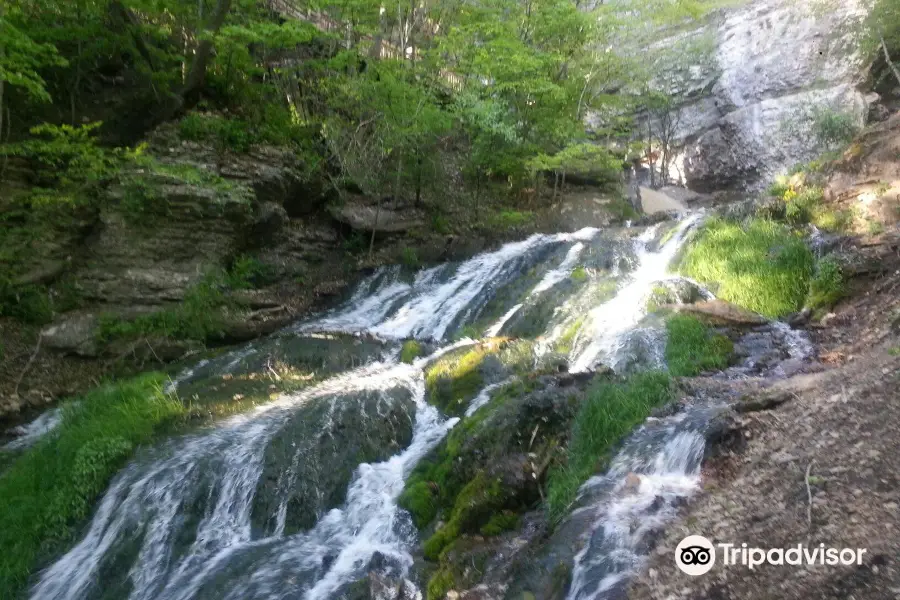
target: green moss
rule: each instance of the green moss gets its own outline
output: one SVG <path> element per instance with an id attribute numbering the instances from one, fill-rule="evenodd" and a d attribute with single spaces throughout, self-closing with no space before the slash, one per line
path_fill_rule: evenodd
<path id="1" fill-rule="evenodd" d="M 403 343 L 400 355 L 401 362 L 410 364 L 418 357 L 422 355 L 422 348 L 420 343 L 415 340 L 408 340 Z"/>
<path id="2" fill-rule="evenodd" d="M 398 505 L 409 511 L 413 518 L 415 525 L 420 529 L 426 527 L 436 516 L 438 509 L 438 498 L 435 492 L 435 484 L 422 481 L 418 481 L 405 487 L 398 501 Z"/>
<path id="3" fill-rule="evenodd" d="M 554 466 L 550 472 L 547 493 L 547 508 L 552 520 L 558 520 L 566 513 L 574 500 L 582 483 L 605 466 L 613 447 L 636 426 L 643 422 L 653 408 L 666 402 L 671 398 L 671 378 L 664 372 L 640 372 L 621 382 L 597 381 L 589 392 L 574 421 L 565 463 Z"/>
<path id="4" fill-rule="evenodd" d="M 513 511 L 505 510 L 504 511 L 494 514 L 485 525 L 480 528 L 480 533 L 485 536 L 495 536 L 507 531 L 515 529 L 519 526 L 520 516 Z"/>
<path id="5" fill-rule="evenodd" d="M 579 266 L 572 271 L 570 277 L 573 281 L 580 282 L 584 282 L 587 278 L 587 272 L 583 266 Z"/>
<path id="6" fill-rule="evenodd" d="M 770 317 L 776 318 L 798 310 L 806 296 L 810 278 L 813 272 L 813 256 L 799 235 L 780 224 L 764 219 L 754 219 L 744 225 L 716 218 L 710 220 L 689 243 L 679 268 L 682 273 L 705 283 L 718 283 L 717 297 Z"/>
<path id="7" fill-rule="evenodd" d="M 455 582 L 452 572 L 449 568 L 441 568 L 429 579 L 426 600 L 444 600 L 447 592 L 454 588 Z"/>
<path id="8" fill-rule="evenodd" d="M 667 320 L 666 325 L 668 335 L 665 353 L 670 372 L 676 376 L 693 376 L 705 371 L 722 369 L 728 366 L 733 350 L 733 344 L 729 338 L 720 334 L 713 334 L 698 318 L 688 315 L 673 315 Z"/>
<path id="9" fill-rule="evenodd" d="M 463 533 L 479 531 L 481 527 L 487 524 L 495 513 L 504 506 L 505 497 L 501 483 L 498 479 L 489 478 L 483 471 L 479 471 L 477 475 L 463 487 L 456 498 L 450 518 L 447 523 L 433 534 L 424 544 L 423 551 L 425 558 L 432 560 L 437 560 L 443 550 Z"/>
<path id="10" fill-rule="evenodd" d="M 426 369 L 425 374 L 426 386 L 429 402 L 433 404 L 449 414 L 458 415 L 465 411 L 466 402 L 474 397 L 484 385 L 484 378 L 480 370 L 481 365 L 489 350 L 486 345 L 479 345 L 460 353 L 452 353 L 441 358 Z"/>
<path id="11" fill-rule="evenodd" d="M 571 352 L 573 343 L 577 335 L 584 323 L 585 317 L 579 317 L 569 325 L 557 341 L 555 349 L 556 352 L 567 355 Z"/>
<path id="12" fill-rule="evenodd" d="M 647 302 L 647 310 L 650 312 L 658 312 L 662 306 L 670 303 L 671 295 L 672 295 L 670 290 L 662 286 L 654 286 L 651 291 L 650 295 Z"/>
<path id="13" fill-rule="evenodd" d="M 85 395 L 78 403 L 65 407 L 62 424 L 54 433 L 20 456 L 0 477 L 0 546 L 5 550 L 0 556 L 0 597 L 13 598 L 24 588 L 39 558 L 60 550 L 77 534 L 79 524 L 89 516 L 94 500 L 105 488 L 110 478 L 139 445 L 152 439 L 156 431 L 186 412 L 180 401 L 161 392 L 163 375 L 151 373 L 134 379 L 100 387 Z"/>

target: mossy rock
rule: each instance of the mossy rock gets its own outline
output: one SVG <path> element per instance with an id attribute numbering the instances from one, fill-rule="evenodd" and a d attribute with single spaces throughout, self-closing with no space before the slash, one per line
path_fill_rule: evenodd
<path id="1" fill-rule="evenodd" d="M 406 340 L 402 346 L 400 356 L 400 361 L 404 363 L 410 364 L 417 358 L 422 355 L 423 351 L 421 344 L 415 340 Z"/>

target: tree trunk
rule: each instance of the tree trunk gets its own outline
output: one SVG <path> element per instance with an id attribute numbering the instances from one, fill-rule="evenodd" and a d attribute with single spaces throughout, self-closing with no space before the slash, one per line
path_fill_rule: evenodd
<path id="1" fill-rule="evenodd" d="M 5 80 L 0 79 L 0 141 L 2 141 L 3 128 L 4 124 L 3 115 L 4 102 L 4 98 Z"/>
<path id="2" fill-rule="evenodd" d="M 881 35 L 880 39 L 881 45 L 888 66 L 890 69 L 900 85 L 900 72 L 894 65 L 889 54 L 884 38 Z"/>
<path id="3" fill-rule="evenodd" d="M 0 79 L 0 143 L 2 143 L 3 128 L 4 124 L 3 114 L 4 108 L 4 96 L 5 80 Z M 6 166 L 8 157 L 4 154 L 2 165 L 0 165 L 0 182 L 2 182 L 5 175 Z M 9 122 L 5 125 L 9 128 Z"/>
<path id="4" fill-rule="evenodd" d="M 559 173 L 556 171 L 554 171 L 554 183 L 552 197 L 551 201 L 553 202 L 556 200 L 559 180 Z"/>
<path id="5" fill-rule="evenodd" d="M 206 71 L 214 48 L 213 39 L 207 38 L 200 42 L 195 52 L 191 67 L 186 77 L 184 86 L 180 95 L 183 107 L 192 107 L 199 99 L 199 94 L 205 82 Z M 209 23 L 204 29 L 210 34 L 215 34 L 221 29 L 231 8 L 232 0 L 218 0 L 215 10 Z"/>
<path id="6" fill-rule="evenodd" d="M 648 111 L 647 122 L 648 133 L 647 148 L 647 155 L 649 167 L 650 181 L 650 187 L 655 189 L 654 162 L 652 156 L 652 127 L 651 118 Z"/>

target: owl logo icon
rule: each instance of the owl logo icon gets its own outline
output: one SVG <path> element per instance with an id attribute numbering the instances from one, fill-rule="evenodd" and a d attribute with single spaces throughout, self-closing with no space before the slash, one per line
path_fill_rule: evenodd
<path id="1" fill-rule="evenodd" d="M 715 565 L 715 551 L 713 543 L 703 536 L 693 535 L 685 538 L 677 545 L 675 552 L 675 564 L 683 572 L 693 577 L 707 573 Z"/>

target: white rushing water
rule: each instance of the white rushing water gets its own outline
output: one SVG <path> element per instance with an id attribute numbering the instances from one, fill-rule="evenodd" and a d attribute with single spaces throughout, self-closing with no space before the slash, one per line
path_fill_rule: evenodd
<path id="1" fill-rule="evenodd" d="M 660 420 L 652 419 L 628 439 L 605 475 L 594 477 L 584 484 L 581 493 L 585 496 L 596 494 L 600 502 L 589 502 L 585 509 L 594 513 L 593 525 L 587 543 L 576 557 L 567 600 L 597 600 L 620 597 L 625 583 L 644 562 L 650 539 L 674 516 L 678 503 L 692 494 L 699 486 L 701 461 L 705 444 L 702 428 L 710 417 L 710 409 L 705 408 Z"/>
<path id="2" fill-rule="evenodd" d="M 29 423 L 14 428 L 8 432 L 18 437 L 1 447 L 2 449 L 9 450 L 20 450 L 31 446 L 43 437 L 55 429 L 62 421 L 62 409 L 58 407 L 45 412 Z"/>
<path id="3" fill-rule="evenodd" d="M 426 402 L 423 369 L 428 361 L 473 341 L 465 338 L 409 365 L 398 363 L 396 345 L 381 353 L 381 359 L 336 375 L 304 391 L 285 394 L 267 404 L 199 432 L 142 452 L 113 480 L 79 543 L 42 573 L 30 596 L 35 600 L 89 599 L 99 597 L 110 573 L 125 580 L 116 596 L 130 600 L 271 599 L 279 598 L 328 599 L 364 575 L 371 560 L 377 555 L 402 579 L 411 565 L 417 534 L 408 515 L 396 505 L 407 475 L 458 420 L 445 418 Z M 503 286 L 519 281 L 527 272 L 539 269 L 533 283 L 500 308 L 504 314 L 486 332 L 496 336 L 513 317 L 559 286 L 599 241 L 599 230 L 589 228 L 570 234 L 536 235 L 458 264 L 425 269 L 405 281 L 399 268 L 380 270 L 360 285 L 346 304 L 314 320 L 299 324 L 279 335 L 314 337 L 314 332 L 368 333 L 391 341 L 411 337 L 439 342 L 469 322 Z M 289 490 L 300 483 L 303 461 L 315 460 L 315 440 L 331 430 L 330 423 L 345 411 L 358 410 L 365 425 L 407 405 L 412 423 L 411 441 L 384 461 L 357 465 L 341 505 L 322 514 L 310 528 L 287 533 Z M 646 249 L 656 232 L 655 228 L 633 240 L 637 261 L 612 300 L 591 308 L 571 357 L 577 370 L 587 370 L 602 360 L 614 364 L 625 335 L 636 328 L 646 309 L 646 296 L 653 282 L 665 278 L 667 266 L 696 217 L 683 221 L 670 241 L 654 252 Z M 297 414 L 301 420 L 319 419 L 307 439 L 293 439 L 288 461 L 277 476 L 277 506 L 269 508 L 270 530 L 253 523 L 254 500 L 262 481 L 268 449 Z M 239 373 L 250 358 L 263 356 L 260 344 L 252 344 L 187 369 L 172 381 L 169 391 L 198 377 Z M 665 456 L 659 466 L 646 469 L 647 493 L 678 487 Z M 493 381 L 468 401 L 468 416 L 490 401 L 491 394 L 510 380 Z M 618 277 L 619 263 L 613 260 L 609 272 Z M 366 404 L 374 396 L 376 408 Z"/>
<path id="4" fill-rule="evenodd" d="M 657 234 L 656 228 L 650 228 L 634 241 L 638 258 L 638 265 L 612 299 L 594 308 L 588 313 L 577 343 L 570 356 L 570 370 L 574 372 L 587 371 L 601 363 L 617 369 L 622 358 L 620 351 L 624 344 L 627 334 L 635 328 L 647 313 L 647 301 L 654 283 L 667 278 L 669 266 L 681 245 L 688 230 L 700 220 L 700 215 L 695 215 L 680 222 L 670 239 L 656 252 L 649 251 L 646 246 Z"/>

